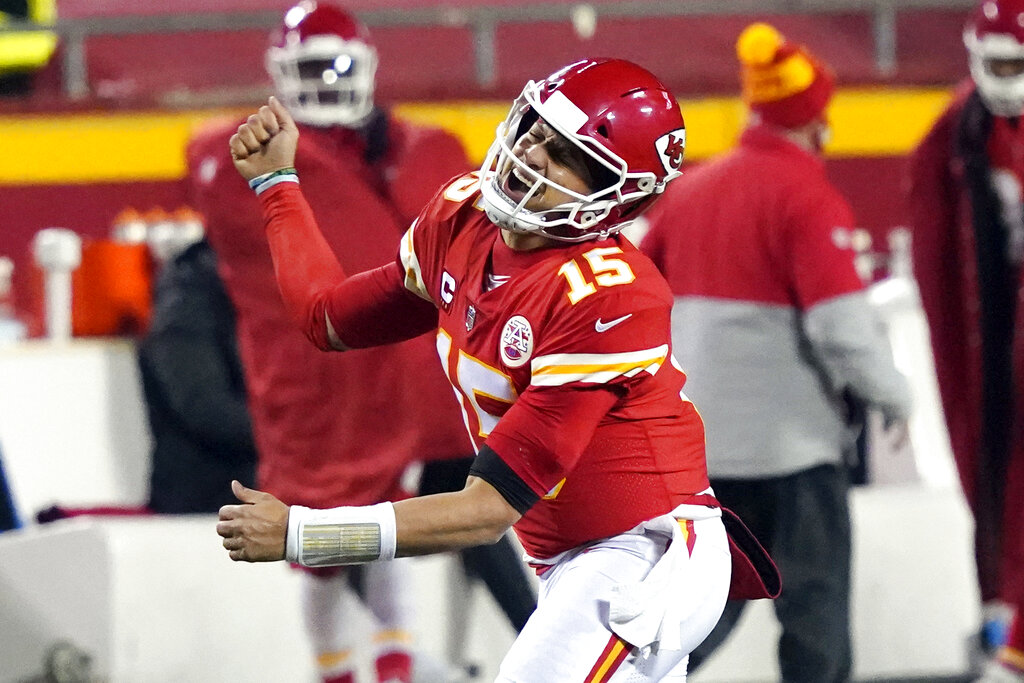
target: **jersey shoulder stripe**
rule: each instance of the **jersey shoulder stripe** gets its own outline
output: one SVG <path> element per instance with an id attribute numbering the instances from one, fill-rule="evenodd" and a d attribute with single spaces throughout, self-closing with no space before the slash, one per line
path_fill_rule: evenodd
<path id="1" fill-rule="evenodd" d="M 477 171 L 455 178 L 439 190 L 423 209 L 402 238 L 399 250 L 399 258 L 404 274 L 404 285 L 409 291 L 426 300 L 437 304 L 427 284 L 435 274 L 431 269 L 442 261 L 453 234 L 466 222 L 467 210 L 472 209 L 479 194 L 480 177 Z"/>
<path id="2" fill-rule="evenodd" d="M 416 252 L 414 244 L 414 232 L 418 222 L 417 218 L 403 236 L 400 246 L 400 260 L 405 275 L 404 284 L 409 291 L 428 301 L 432 301 L 423 278 L 422 270 Z"/>
<path id="3" fill-rule="evenodd" d="M 654 348 L 631 352 L 600 354 L 575 354 L 567 353 L 546 355 L 535 358 L 531 364 L 531 385 L 553 387 L 575 382 L 595 384 L 606 384 L 620 377 L 632 378 L 644 371 L 654 376 L 668 357 L 669 346 L 664 344 Z"/>

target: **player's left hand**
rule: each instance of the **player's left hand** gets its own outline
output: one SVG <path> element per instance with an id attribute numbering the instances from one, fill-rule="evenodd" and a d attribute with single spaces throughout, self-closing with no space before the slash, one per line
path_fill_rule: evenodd
<path id="1" fill-rule="evenodd" d="M 275 561 L 284 559 L 289 507 L 270 494 L 248 488 L 237 481 L 231 483 L 233 494 L 241 501 L 242 505 L 226 505 L 220 508 L 216 532 L 224 539 L 222 545 L 227 549 L 232 560 L 254 562 Z"/>

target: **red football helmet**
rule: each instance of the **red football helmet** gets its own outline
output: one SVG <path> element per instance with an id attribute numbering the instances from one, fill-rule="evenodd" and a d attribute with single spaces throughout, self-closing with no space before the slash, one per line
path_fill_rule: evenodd
<path id="1" fill-rule="evenodd" d="M 1019 116 L 1024 112 L 1024 0 L 984 0 L 971 15 L 966 25 L 963 38 L 969 53 L 970 71 L 985 104 L 993 114 L 1006 117 Z"/>
<path id="2" fill-rule="evenodd" d="M 540 82 L 530 81 L 513 105 L 507 119 L 498 127 L 496 138 L 482 166 L 482 202 L 489 218 L 502 229 L 543 234 L 558 240 L 574 242 L 603 237 L 618 231 L 641 214 L 672 178 L 679 176 L 685 144 L 685 127 L 678 103 L 665 86 L 646 70 L 628 61 L 613 59 L 587 59 L 568 65 Z M 595 169 L 593 176 L 607 178 L 589 194 L 581 194 L 552 182 L 530 167 L 512 151 L 516 142 L 540 117 L 581 152 L 587 164 Z M 546 185 L 572 197 L 573 201 L 545 211 L 530 211 L 524 205 Z M 522 199 L 510 197 L 508 182 L 512 172 L 529 187 Z"/>
<path id="3" fill-rule="evenodd" d="M 273 80 L 278 96 L 298 121 L 317 126 L 339 125 L 352 127 L 361 124 L 372 111 L 374 83 L 378 57 L 366 28 L 349 13 L 334 5 L 314 0 L 304 0 L 286 12 L 283 23 L 266 55 L 267 68 Z"/>

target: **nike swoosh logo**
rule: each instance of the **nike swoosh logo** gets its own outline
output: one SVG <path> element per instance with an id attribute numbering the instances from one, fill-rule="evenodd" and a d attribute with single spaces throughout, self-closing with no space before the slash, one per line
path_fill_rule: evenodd
<path id="1" fill-rule="evenodd" d="M 595 324 L 595 329 L 598 333 L 602 333 L 623 322 L 632 316 L 634 314 L 627 314 L 623 316 L 607 322 L 603 322 L 599 317 Z"/>

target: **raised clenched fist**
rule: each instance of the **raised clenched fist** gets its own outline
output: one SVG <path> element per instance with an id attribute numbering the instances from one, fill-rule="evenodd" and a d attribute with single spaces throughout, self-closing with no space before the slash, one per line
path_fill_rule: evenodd
<path id="1" fill-rule="evenodd" d="M 229 147 L 235 167 L 246 181 L 272 171 L 294 166 L 295 152 L 299 133 L 291 116 L 285 107 L 275 97 L 270 97 L 267 105 L 262 106 L 243 123 L 229 141 Z"/>

